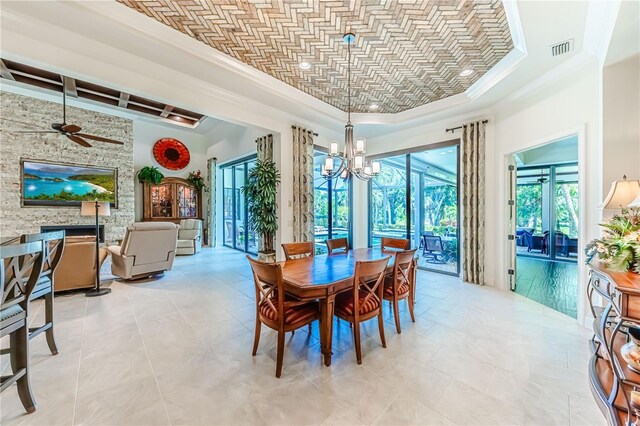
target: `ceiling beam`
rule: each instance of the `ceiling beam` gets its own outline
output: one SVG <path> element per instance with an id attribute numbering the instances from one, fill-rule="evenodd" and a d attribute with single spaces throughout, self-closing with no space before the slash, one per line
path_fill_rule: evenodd
<path id="1" fill-rule="evenodd" d="M 4 62 L 0 58 L 0 76 L 3 78 L 9 79 L 10 80 L 15 81 L 15 79 L 8 68 Z"/>
<path id="2" fill-rule="evenodd" d="M 62 78 L 64 82 L 65 87 L 66 95 L 69 96 L 77 98 L 78 96 L 75 79 L 66 76 L 62 76 Z"/>
<path id="3" fill-rule="evenodd" d="M 164 109 L 160 115 L 161 118 L 167 118 L 173 109 L 174 107 L 170 105 L 166 105 Z"/>
<path id="4" fill-rule="evenodd" d="M 118 107 L 122 108 L 126 108 L 129 100 L 130 94 L 123 92 L 121 92 L 120 95 L 118 105 Z"/>

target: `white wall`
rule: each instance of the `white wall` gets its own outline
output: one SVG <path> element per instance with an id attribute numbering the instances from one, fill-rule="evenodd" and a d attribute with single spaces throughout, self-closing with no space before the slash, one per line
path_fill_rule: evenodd
<path id="1" fill-rule="evenodd" d="M 519 99 L 502 101 L 494 107 L 494 130 L 493 149 L 494 167 L 487 169 L 487 187 L 496 189 L 487 193 L 486 203 L 494 206 L 496 216 L 487 216 L 487 235 L 493 236 L 486 243 L 487 265 L 495 278 L 495 285 L 501 288 L 507 288 L 506 261 L 506 245 L 507 223 L 503 208 L 506 204 L 506 175 L 503 168 L 506 155 L 533 147 L 577 133 L 579 138 L 580 221 L 582 225 L 580 230 L 579 247 L 598 235 L 598 225 L 601 216 L 598 207 L 602 199 L 601 177 L 602 173 L 602 140 L 600 136 L 600 88 L 601 71 L 595 59 L 582 68 L 534 93 Z M 578 316 L 581 321 L 586 309 L 583 281 L 587 278 L 583 252 L 579 250 L 579 287 Z"/>
<path id="2" fill-rule="evenodd" d="M 306 128 L 318 133 L 313 142 L 318 145 L 328 147 L 330 141 L 334 139 L 340 140 L 341 136 L 338 129 L 329 129 L 312 122 L 302 122 L 298 119 L 284 117 L 270 122 L 267 127 L 244 127 L 229 123 L 222 124 L 216 127 L 211 133 L 212 144 L 207 151 L 207 158 L 217 157 L 219 166 L 256 153 L 255 139 L 268 134 L 273 134 L 274 150 L 274 160 L 281 174 L 281 184 L 277 196 L 279 229 L 276 238 L 276 247 L 278 258 L 283 258 L 283 253 L 280 247 L 283 242 L 293 241 L 293 210 L 292 206 L 293 194 L 293 142 L 292 123 Z M 216 237 L 218 246 L 223 244 L 223 203 L 222 172 L 219 168 L 217 176 L 216 201 L 216 216 L 217 220 Z M 255 117 L 266 118 L 255 112 L 245 116 L 245 120 L 251 120 Z"/>
<path id="3" fill-rule="evenodd" d="M 625 173 L 628 179 L 640 179 L 640 54 L 639 54 L 605 67 L 603 71 L 603 154 L 604 159 L 603 176 L 603 182 L 604 188 L 608 188 L 613 181 L 621 179 Z"/>
<path id="4" fill-rule="evenodd" d="M 601 200 L 601 177 L 602 171 L 599 108 L 600 99 L 599 90 L 601 73 L 595 59 L 586 65 L 567 76 L 517 99 L 505 99 L 491 108 L 370 139 L 368 146 L 372 154 L 388 152 L 459 138 L 459 131 L 453 134 L 445 132 L 446 128 L 458 126 L 464 122 L 480 119 L 489 119 L 486 137 L 486 243 L 485 247 L 486 265 L 485 272 L 487 283 L 503 289 L 508 288 L 506 269 L 506 218 L 503 207 L 506 203 L 505 159 L 508 154 L 527 149 L 576 133 L 580 133 L 582 152 L 580 173 L 585 185 L 581 193 L 583 200 L 583 228 L 580 245 L 597 235 L 599 218 L 598 206 Z M 356 234 L 366 234 L 366 215 L 354 218 L 354 224 L 360 227 Z M 617 156 L 625 155 L 617 151 Z"/>
<path id="5" fill-rule="evenodd" d="M 193 130 L 184 129 L 174 126 L 154 123 L 140 119 L 134 121 L 133 131 L 134 145 L 134 168 L 136 173 L 144 166 L 157 166 L 166 177 L 179 177 L 186 178 L 190 172 L 200 170 L 206 174 L 207 152 L 210 136 L 199 134 Z M 162 138 L 174 138 L 185 144 L 190 153 L 190 162 L 185 169 L 178 171 L 169 170 L 159 165 L 153 156 L 152 150 L 154 143 Z M 136 179 L 135 186 L 135 215 L 136 221 L 141 220 L 143 214 L 142 193 L 142 185 Z M 203 200 L 203 215 L 206 210 L 204 208 L 206 200 Z"/>

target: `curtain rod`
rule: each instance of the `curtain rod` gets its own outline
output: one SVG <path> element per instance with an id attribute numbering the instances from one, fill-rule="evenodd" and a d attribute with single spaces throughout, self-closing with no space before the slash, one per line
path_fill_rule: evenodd
<path id="1" fill-rule="evenodd" d="M 449 128 L 445 129 L 445 132 L 449 132 L 454 133 L 455 130 L 458 130 L 463 128 L 463 126 L 457 126 L 459 127 Z M 482 123 L 484 124 L 488 123 L 489 120 L 483 120 Z"/>
<path id="2" fill-rule="evenodd" d="M 319 134 L 315 132 L 313 132 L 310 130 L 302 129 L 308 133 L 312 133 L 315 136 L 319 136 Z M 293 129 L 299 128 L 297 126 L 293 125 L 292 126 Z"/>

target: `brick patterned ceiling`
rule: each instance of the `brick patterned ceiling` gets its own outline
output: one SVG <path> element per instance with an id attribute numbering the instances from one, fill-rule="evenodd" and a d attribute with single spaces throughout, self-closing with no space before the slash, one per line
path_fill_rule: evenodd
<path id="1" fill-rule="evenodd" d="M 376 103 L 381 107 L 375 112 L 396 113 L 464 92 L 472 84 L 508 53 L 513 46 L 504 9 L 501 0 L 339 0 L 116 0 L 121 3 L 342 110 L 347 110 L 347 51 L 341 37 L 348 30 L 357 34 L 356 44 L 352 48 L 352 110 L 356 112 L 370 112 L 369 105 Z M 458 73 L 468 67 L 475 71 L 470 77 L 461 77 Z M 311 63 L 310 70 L 302 70 L 298 64 L 303 61 Z"/>

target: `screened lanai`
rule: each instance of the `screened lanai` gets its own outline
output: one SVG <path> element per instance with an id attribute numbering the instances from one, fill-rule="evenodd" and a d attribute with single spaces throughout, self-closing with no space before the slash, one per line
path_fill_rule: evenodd
<path id="1" fill-rule="evenodd" d="M 413 248 L 418 248 L 419 267 L 454 274 L 458 273 L 458 173 L 458 146 L 451 143 L 438 148 L 381 158 L 382 166 L 381 174 L 370 182 L 370 215 L 369 219 L 370 243 L 373 246 L 379 245 L 381 237 L 409 238 Z"/>

